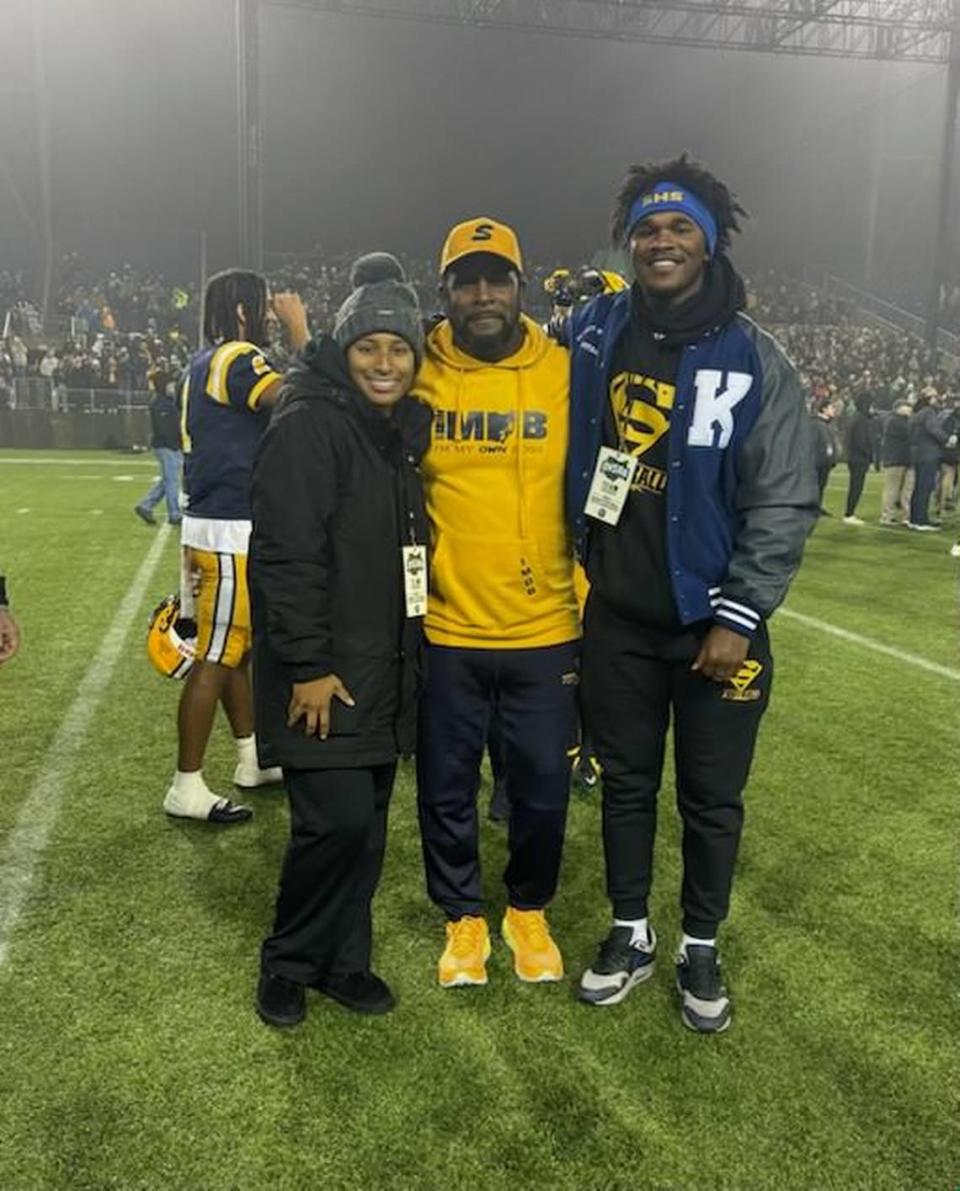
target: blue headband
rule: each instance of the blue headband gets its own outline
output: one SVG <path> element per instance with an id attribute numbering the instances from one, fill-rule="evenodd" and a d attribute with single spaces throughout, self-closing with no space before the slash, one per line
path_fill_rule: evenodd
<path id="1" fill-rule="evenodd" d="M 699 226 L 704 235 L 709 256 L 714 257 L 718 238 L 718 227 L 715 217 L 701 200 L 688 190 L 675 183 L 666 180 L 657 183 L 652 189 L 640 195 L 631 206 L 626 225 L 626 237 L 628 241 L 639 221 L 656 212 L 678 211 L 686 214 Z"/>

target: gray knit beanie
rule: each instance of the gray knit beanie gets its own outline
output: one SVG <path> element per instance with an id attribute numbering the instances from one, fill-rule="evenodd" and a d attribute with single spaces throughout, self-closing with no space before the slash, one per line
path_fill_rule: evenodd
<path id="1" fill-rule="evenodd" d="M 418 367 L 423 357 L 424 339 L 421 314 L 415 289 L 408 284 L 401 263 L 392 255 L 385 252 L 373 252 L 360 257 L 353 264 L 350 278 L 353 291 L 340 307 L 335 318 L 333 337 L 342 350 L 362 336 L 379 332 L 389 332 L 404 338 L 413 349 Z"/>

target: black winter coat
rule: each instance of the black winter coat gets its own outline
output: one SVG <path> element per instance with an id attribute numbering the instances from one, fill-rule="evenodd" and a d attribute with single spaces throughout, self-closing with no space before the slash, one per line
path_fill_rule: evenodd
<path id="1" fill-rule="evenodd" d="M 942 449 L 949 436 L 941 426 L 938 411 L 928 405 L 913 414 L 910 420 L 909 430 L 911 451 L 911 462 L 914 466 L 921 464 L 939 463 Z"/>
<path id="2" fill-rule="evenodd" d="M 853 417 L 847 429 L 846 435 L 845 450 L 847 462 L 856 465 L 868 465 L 873 462 L 875 451 L 875 422 L 867 413 L 858 411 Z"/>
<path id="3" fill-rule="evenodd" d="M 836 464 L 839 453 L 839 441 L 837 433 L 832 421 L 815 415 L 813 419 L 816 432 L 815 454 L 817 471 L 820 471 L 831 468 Z"/>
<path id="4" fill-rule="evenodd" d="M 151 446 L 155 449 L 169 449 L 178 451 L 182 450 L 180 423 L 180 412 L 174 399 L 164 393 L 158 393 L 151 401 L 149 409 L 152 434 Z"/>
<path id="5" fill-rule="evenodd" d="M 354 389 L 341 352 L 330 338 L 312 342 L 285 380 L 283 393 L 258 450 L 253 477 L 253 527 L 249 563 L 254 649 L 254 696 L 260 765 L 279 764 L 295 768 L 352 768 L 388 763 L 414 747 L 417 703 L 423 666 L 423 620 L 406 617 L 401 546 L 429 541 L 418 464 L 428 444 L 431 413 L 414 398 L 404 397 L 387 417 Z M 293 728 L 286 726 L 293 681 L 304 681 L 335 672 L 356 701 L 352 708 L 332 698 L 329 738 L 306 737 L 302 720 Z"/>
<path id="6" fill-rule="evenodd" d="M 909 415 L 899 414 L 895 412 L 889 415 L 884 430 L 881 448 L 881 464 L 886 467 L 895 466 L 906 467 L 911 465 L 910 446 Z"/>

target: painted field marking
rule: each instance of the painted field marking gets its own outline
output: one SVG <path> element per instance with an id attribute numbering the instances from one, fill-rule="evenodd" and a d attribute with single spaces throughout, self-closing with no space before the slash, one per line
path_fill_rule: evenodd
<path id="1" fill-rule="evenodd" d="M 782 606 L 776 614 L 849 642 L 882 654 L 953 681 L 960 682 L 960 670 L 945 666 L 891 646 L 884 643 Z"/>
<path id="2" fill-rule="evenodd" d="M 78 459 L 38 458 L 34 459 L 6 458 L 0 452 L 0 465 L 23 466 L 81 466 L 88 467 L 92 464 L 90 460 Z M 137 457 L 120 460 L 96 460 L 95 465 L 100 466 L 115 467 L 146 466 L 157 467 L 156 460 L 146 453 L 141 457 Z"/>
<path id="3" fill-rule="evenodd" d="M 28 507 L 21 507 L 16 510 L 17 515 L 22 515 L 30 513 L 31 509 Z"/>
<path id="4" fill-rule="evenodd" d="M 10 941 L 25 907 L 34 880 L 36 868 L 47 846 L 80 750 L 125 646 L 126 637 L 137 615 L 161 557 L 170 531 L 163 525 L 152 543 L 80 683 L 76 693 L 45 756 L 41 769 L 29 790 L 14 827 L 0 854 L 0 969 L 4 965 L 9 951 Z"/>

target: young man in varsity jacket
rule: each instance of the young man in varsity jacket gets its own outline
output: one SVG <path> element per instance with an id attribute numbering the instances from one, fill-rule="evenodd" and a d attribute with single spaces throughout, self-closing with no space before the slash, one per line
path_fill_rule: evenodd
<path id="1" fill-rule="evenodd" d="M 657 937 L 647 918 L 659 791 L 668 723 L 674 717 L 678 808 L 683 822 L 682 937 L 675 962 L 683 1022 L 693 1030 L 718 1033 L 730 1022 L 730 1000 L 721 977 L 716 935 L 727 911 L 743 815 L 742 798 L 774 672 L 765 621 L 784 598 L 818 511 L 812 432 L 797 374 L 776 342 L 743 314 L 744 286 L 724 252 L 744 212 L 724 185 L 685 156 L 676 160 L 630 168 L 612 216 L 614 241 L 629 252 L 634 279 L 630 290 L 599 298 L 574 312 L 567 330 L 572 356 L 567 505 L 591 587 L 585 614 L 582 693 L 585 715 L 603 770 L 603 836 L 613 924 L 578 989 L 582 1001 L 598 1005 L 615 1005 L 652 973 Z"/>

